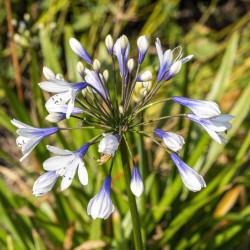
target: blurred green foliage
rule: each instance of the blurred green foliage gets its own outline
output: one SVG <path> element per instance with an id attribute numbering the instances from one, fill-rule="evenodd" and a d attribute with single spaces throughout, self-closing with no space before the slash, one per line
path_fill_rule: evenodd
<path id="1" fill-rule="evenodd" d="M 131 57 L 137 57 L 136 40 L 142 33 L 148 36 L 152 45 L 142 67 L 149 65 L 155 72 L 158 68 L 158 61 L 154 44 L 155 38 L 159 37 L 165 48 L 173 48 L 179 44 L 183 47 L 186 54 L 194 54 L 194 59 L 184 67 L 169 87 L 163 87 L 156 98 L 162 98 L 175 95 L 182 95 L 191 98 L 213 100 L 220 104 L 222 111 L 236 116 L 232 123 L 234 128 L 227 134 L 228 144 L 217 144 L 199 127 L 185 120 L 176 120 L 169 122 L 160 122 L 146 129 L 158 127 L 179 131 L 185 137 L 186 143 L 181 156 L 187 163 L 204 176 L 208 187 L 197 193 L 189 192 L 184 186 L 168 155 L 156 145 L 135 135 L 129 138 L 144 179 L 145 189 L 143 197 L 137 200 L 139 208 L 143 238 L 146 249 L 250 249 L 250 215 L 249 194 L 250 186 L 249 153 L 250 135 L 249 128 L 250 90 L 249 77 L 250 57 L 249 48 L 250 32 L 249 15 L 247 2 L 239 1 L 218 2 L 163 0 L 154 1 L 150 0 L 118 1 L 105 0 L 83 1 L 52 0 L 34 1 L 28 0 L 25 5 L 22 1 L 11 0 L 13 23 L 16 33 L 15 38 L 20 66 L 24 103 L 20 102 L 16 93 L 15 78 L 8 38 L 5 3 L 0 0 L 0 87 L 0 123 L 1 127 L 0 176 L 0 249 L 93 249 L 97 248 L 116 249 L 133 249 L 133 235 L 124 182 L 120 156 L 116 158 L 113 171 L 112 198 L 116 210 L 108 220 L 93 220 L 87 215 L 86 208 L 89 200 L 97 193 L 108 170 L 108 164 L 98 168 L 92 157 L 98 157 L 97 149 L 92 146 L 84 159 L 89 173 L 89 185 L 83 188 L 76 179 L 70 188 L 61 193 L 57 185 L 49 194 L 41 198 L 35 198 L 32 194 L 32 186 L 37 177 L 42 173 L 42 162 L 50 156 L 44 145 L 49 144 L 72 150 L 76 149 L 95 135 L 92 131 L 67 131 L 45 140 L 36 148 L 30 159 L 20 164 L 19 159 L 21 154 L 15 144 L 15 129 L 9 122 L 13 117 L 31 125 L 42 127 L 51 126 L 45 121 L 46 111 L 43 104 L 50 96 L 41 91 L 37 83 L 43 80 L 42 67 L 46 65 L 72 82 L 79 80 L 76 65 L 79 59 L 70 49 L 68 41 L 70 37 L 77 37 L 86 48 L 91 57 L 100 59 L 103 68 L 107 68 L 110 61 L 103 41 L 110 32 L 115 39 L 125 32 L 131 43 Z M 161 115 L 185 111 L 182 106 L 168 104 L 151 107 L 145 114 L 145 120 Z M 60 126 L 75 126 L 77 122 L 71 121 L 61 122 Z M 24 13 L 29 13 L 30 19 L 24 17 Z M 24 29 L 21 24 L 25 18 Z"/>

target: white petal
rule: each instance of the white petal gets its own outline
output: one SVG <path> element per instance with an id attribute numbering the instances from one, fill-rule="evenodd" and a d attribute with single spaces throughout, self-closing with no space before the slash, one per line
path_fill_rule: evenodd
<path id="1" fill-rule="evenodd" d="M 36 146 L 43 138 L 44 137 L 36 137 L 38 138 L 33 138 L 29 139 L 23 147 L 22 149 L 22 153 L 25 154 L 29 154 Z"/>
<path id="2" fill-rule="evenodd" d="M 69 187 L 73 181 L 76 171 L 77 167 L 77 165 L 75 166 L 71 166 L 72 170 L 71 168 L 70 171 L 68 171 L 66 176 L 64 177 L 62 177 L 61 188 L 62 191 Z M 74 163 L 77 164 L 77 162 Z"/>
<path id="3" fill-rule="evenodd" d="M 88 183 L 88 173 L 85 166 L 83 161 L 81 159 L 79 160 L 78 173 L 79 179 L 82 185 L 87 185 Z"/>
<path id="4" fill-rule="evenodd" d="M 155 43 L 157 52 L 158 54 L 158 56 L 159 60 L 161 66 L 163 62 L 163 54 L 162 47 L 160 41 L 160 39 L 158 38 L 156 38 L 156 43 Z"/>
<path id="5" fill-rule="evenodd" d="M 45 82 L 38 83 L 39 87 L 44 90 L 53 93 L 60 93 L 68 91 L 68 90 L 72 88 L 70 86 L 65 80 L 51 79 L 49 81 L 45 81 Z"/>
<path id="6" fill-rule="evenodd" d="M 194 55 L 190 55 L 186 57 L 182 59 L 181 58 L 182 64 L 183 64 L 187 62 L 194 57 L 192 56 Z"/>
<path id="7" fill-rule="evenodd" d="M 47 145 L 46 148 L 47 146 L 48 151 L 49 151 L 55 154 L 62 155 L 68 155 L 72 154 L 72 152 L 68 150 L 64 150 L 54 146 Z"/>
<path id="8" fill-rule="evenodd" d="M 202 127 L 207 131 L 207 132 L 214 140 L 220 144 L 221 144 L 222 140 L 221 142 L 221 139 L 218 134 L 214 131 L 205 126 Z"/>
<path id="9" fill-rule="evenodd" d="M 26 124 L 18 120 L 14 119 L 13 120 L 12 118 L 11 123 L 18 128 L 33 128 L 33 127 Z"/>
<path id="10" fill-rule="evenodd" d="M 48 171 L 55 171 L 61 169 L 66 168 L 70 166 L 71 168 L 71 165 L 74 161 L 76 156 L 74 155 L 67 155 L 65 156 L 55 156 L 48 159 L 43 163 L 43 168 Z"/>

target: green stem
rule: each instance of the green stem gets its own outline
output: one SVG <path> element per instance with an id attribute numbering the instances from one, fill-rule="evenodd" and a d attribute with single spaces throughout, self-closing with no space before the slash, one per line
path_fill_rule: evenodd
<path id="1" fill-rule="evenodd" d="M 123 138 L 120 146 L 122 162 L 123 164 L 124 175 L 126 184 L 126 188 L 129 201 L 128 203 L 129 205 L 131 216 L 133 228 L 134 237 L 135 249 L 138 250 L 142 250 L 143 248 L 141 233 L 139 218 L 135 198 L 130 189 L 131 174 L 130 170 L 129 159 L 128 150 L 125 142 Z"/>

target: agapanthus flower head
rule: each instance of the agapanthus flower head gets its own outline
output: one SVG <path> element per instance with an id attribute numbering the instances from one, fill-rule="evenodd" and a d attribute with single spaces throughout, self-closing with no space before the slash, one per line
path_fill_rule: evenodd
<path id="1" fill-rule="evenodd" d="M 187 118 L 201 125 L 213 139 L 217 142 L 221 144 L 223 142 L 227 142 L 225 139 L 222 135 L 222 133 L 226 133 L 228 131 L 232 128 L 232 125 L 228 122 L 235 116 L 229 115 L 220 115 L 213 119 L 210 119 L 206 120 L 199 117 L 193 114 L 187 114 Z"/>
<path id="2" fill-rule="evenodd" d="M 98 194 L 92 198 L 88 204 L 87 211 L 88 215 L 90 215 L 94 218 L 92 219 L 100 218 L 107 219 L 114 210 L 114 206 L 110 197 L 111 179 L 110 175 L 109 177 L 108 175 L 105 179 L 102 187 Z"/>
<path id="3" fill-rule="evenodd" d="M 118 149 L 119 143 L 119 137 L 121 137 L 116 135 L 105 133 L 103 133 L 103 137 L 104 137 L 100 142 L 98 148 L 98 152 L 102 153 L 106 155 L 109 155 L 114 156 L 117 149 Z"/>
<path id="4" fill-rule="evenodd" d="M 185 142 L 183 137 L 174 133 L 170 132 L 167 132 L 163 130 L 159 129 L 155 129 L 154 132 L 155 134 L 161 138 L 166 146 L 170 149 L 175 152 L 177 152 L 181 150 Z"/>
<path id="5" fill-rule="evenodd" d="M 17 137 L 16 142 L 19 147 L 22 147 L 22 153 L 25 155 L 19 160 L 21 161 L 26 158 L 29 154 L 36 146 L 42 139 L 59 131 L 59 127 L 41 128 L 37 128 L 30 126 L 15 119 L 11 119 L 11 123 L 18 128 L 17 130 L 17 134 L 19 134 L 19 137 Z"/>
<path id="6" fill-rule="evenodd" d="M 79 41 L 74 38 L 70 38 L 69 42 L 70 44 L 71 49 L 80 57 L 86 62 L 89 64 L 92 64 L 92 61 L 85 49 Z"/>
<path id="7" fill-rule="evenodd" d="M 132 192 L 135 196 L 140 197 L 142 194 L 144 190 L 144 185 L 139 171 L 138 167 L 134 166 L 133 168 L 131 181 L 130 183 L 130 187 Z"/>
<path id="8" fill-rule="evenodd" d="M 213 118 L 219 116 L 221 113 L 220 109 L 217 103 L 216 103 L 212 101 L 207 101 L 191 99 L 183 97 L 178 96 L 174 96 L 173 99 L 174 102 L 178 103 L 187 107 L 197 116 L 204 119 Z"/>
<path id="9" fill-rule="evenodd" d="M 200 191 L 203 187 L 206 187 L 206 184 L 202 176 L 201 176 L 194 170 L 190 167 L 184 162 L 174 153 L 173 154 L 172 152 L 171 157 L 178 170 L 182 180 L 186 187 L 190 190 L 194 192 Z"/>
<path id="10" fill-rule="evenodd" d="M 144 189 L 144 185 L 139 171 L 135 164 L 133 154 L 134 150 L 130 149 L 130 133 L 137 133 L 150 139 L 170 154 L 173 161 L 177 167 L 184 184 L 192 191 L 198 191 L 207 185 L 201 176 L 179 158 L 174 152 L 179 152 L 185 143 L 183 137 L 177 134 L 159 129 L 151 130 L 143 129 L 149 124 L 156 121 L 180 117 L 185 117 L 201 125 L 213 139 L 220 143 L 226 141 L 221 134 L 231 129 L 230 120 L 234 117 L 230 115 L 222 115 L 218 105 L 213 102 L 190 99 L 178 96 L 165 98 L 161 100 L 151 101 L 165 82 L 176 76 L 181 69 L 183 64 L 189 61 L 193 57 L 192 55 L 182 58 L 183 54 L 180 46 L 163 52 L 160 40 L 156 38 L 156 48 L 159 60 L 159 71 L 157 75 L 157 80 L 154 81 L 153 75 L 146 67 L 142 69 L 142 63 L 150 44 L 146 36 L 139 37 L 137 41 L 138 60 L 128 59 L 130 50 L 130 44 L 127 37 L 123 35 L 114 43 L 112 38 L 109 34 L 105 40 L 112 66 L 102 70 L 101 63 L 97 58 L 93 62 L 80 42 L 73 38 L 70 39 L 70 46 L 74 52 L 90 65 L 84 67 L 82 62 L 78 62 L 76 68 L 83 82 L 71 83 L 66 80 L 62 74 L 55 74 L 51 69 L 44 67 L 43 71 L 47 80 L 38 84 L 44 90 L 55 94 L 44 104 L 49 113 L 46 119 L 51 122 L 58 122 L 66 118 L 78 120 L 78 127 L 69 128 L 65 127 L 35 128 L 13 119 L 11 122 L 18 127 L 17 133 L 21 136 L 17 138 L 18 145 L 22 147 L 24 155 L 21 160 L 25 158 L 38 143 L 45 137 L 53 134 L 60 130 L 62 132 L 69 129 L 84 129 L 83 136 L 91 129 L 101 132 L 76 151 L 65 150 L 52 146 L 47 146 L 48 151 L 58 155 L 49 158 L 42 165 L 47 172 L 38 178 L 34 185 L 33 190 L 34 195 L 41 196 L 49 192 L 57 180 L 62 178 L 61 185 L 62 191 L 70 186 L 77 171 L 81 185 L 88 185 L 88 174 L 82 158 L 87 152 L 90 145 L 98 144 L 98 152 L 101 153 L 100 159 L 95 159 L 100 162 L 99 166 L 111 161 L 109 172 L 100 191 L 88 204 L 87 211 L 93 218 L 108 218 L 114 209 L 110 196 L 112 168 L 116 166 L 115 159 L 116 153 L 121 143 L 123 163 L 128 156 L 134 165 L 131 181 L 128 158 L 124 168 L 124 176 L 126 180 L 129 204 L 135 204 L 131 191 L 135 196 L 140 197 Z M 165 116 L 148 120 L 144 116 L 144 111 L 153 105 L 168 101 L 173 101 L 189 108 L 194 114 L 178 114 Z M 154 134 L 162 139 L 166 147 L 153 138 L 150 134 Z M 115 71 L 119 63 L 119 74 Z M 113 70 L 112 75 L 109 71 L 111 67 Z"/>

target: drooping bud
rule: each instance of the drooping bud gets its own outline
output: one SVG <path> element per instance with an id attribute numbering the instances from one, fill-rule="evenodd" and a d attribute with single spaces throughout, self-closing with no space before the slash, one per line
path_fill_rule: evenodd
<path id="1" fill-rule="evenodd" d="M 177 61 L 170 67 L 169 71 L 165 77 L 164 80 L 167 81 L 171 79 L 173 77 L 180 71 L 182 66 L 182 62 L 179 60 Z"/>
<path id="2" fill-rule="evenodd" d="M 140 65 L 143 61 L 149 46 L 149 42 L 147 37 L 144 35 L 142 36 L 140 36 L 137 41 L 138 55 L 138 62 Z"/>
<path id="3" fill-rule="evenodd" d="M 88 92 L 86 87 L 85 89 L 82 90 L 82 94 L 85 99 L 86 97 Z"/>
<path id="4" fill-rule="evenodd" d="M 124 35 L 122 35 L 121 38 L 120 42 L 121 48 L 121 52 L 124 57 L 125 52 L 129 42 L 127 37 Z"/>
<path id="5" fill-rule="evenodd" d="M 122 101 L 119 106 L 119 111 L 123 116 L 124 112 L 124 107 Z"/>
<path id="6" fill-rule="evenodd" d="M 82 63 L 82 62 L 79 61 L 77 64 L 77 70 L 81 77 L 84 77 L 84 71 L 85 69 Z"/>
<path id="7" fill-rule="evenodd" d="M 104 70 L 103 75 L 104 78 L 107 83 L 109 78 L 109 74 L 108 70 Z"/>
<path id="8" fill-rule="evenodd" d="M 114 45 L 112 36 L 110 34 L 106 37 L 105 42 L 106 46 L 110 55 L 113 55 L 113 45 Z"/>
<path id="9" fill-rule="evenodd" d="M 45 119 L 49 121 L 49 122 L 56 123 L 60 121 L 65 119 L 66 117 L 66 113 L 50 113 Z"/>
<path id="10" fill-rule="evenodd" d="M 135 196 L 140 197 L 144 190 L 144 186 L 141 176 L 137 167 L 135 165 L 132 172 L 132 176 L 130 186 L 132 192 Z"/>
<path id="11" fill-rule="evenodd" d="M 131 75 L 132 70 L 133 71 L 135 64 L 134 59 L 130 59 L 127 64 L 128 70 Z"/>
<path id="12" fill-rule="evenodd" d="M 95 72 L 99 72 L 100 68 L 100 64 L 99 60 L 95 59 L 93 63 L 93 68 Z"/>
<path id="13" fill-rule="evenodd" d="M 148 81 L 152 80 L 153 76 L 152 78 L 152 73 L 148 70 L 144 72 L 143 73 L 135 79 L 137 80 L 135 81 L 142 82 Z"/>
<path id="14" fill-rule="evenodd" d="M 56 74 L 53 72 L 55 71 L 53 71 L 49 68 L 45 66 L 43 68 L 43 73 L 47 80 L 51 79 L 55 79 L 56 78 Z"/>
<path id="15" fill-rule="evenodd" d="M 80 57 L 86 62 L 89 64 L 92 64 L 92 60 L 91 59 L 87 53 L 85 49 L 79 41 L 74 38 L 70 38 L 69 42 L 70 44 L 71 49 Z"/>

